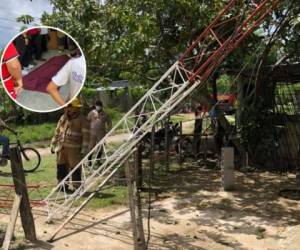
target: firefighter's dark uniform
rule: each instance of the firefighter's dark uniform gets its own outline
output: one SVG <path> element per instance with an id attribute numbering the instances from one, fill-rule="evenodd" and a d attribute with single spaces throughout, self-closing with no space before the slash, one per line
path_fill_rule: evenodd
<path id="1" fill-rule="evenodd" d="M 65 177 L 68 172 L 72 170 L 82 159 L 88 152 L 90 133 L 89 124 L 87 120 L 79 111 L 78 114 L 71 118 L 66 115 L 61 118 L 58 124 L 57 129 L 58 135 L 56 141 L 58 142 L 56 151 L 57 153 L 57 161 L 58 169 L 57 176 L 60 181 Z M 74 172 L 72 176 L 73 187 L 77 188 L 76 187 L 80 186 L 81 176 L 81 170 L 80 168 Z M 67 173 L 63 171 L 67 168 Z M 55 141 L 55 136 L 52 140 Z"/>
<path id="2" fill-rule="evenodd" d="M 58 164 L 67 166 L 70 172 L 82 159 L 88 152 L 89 140 L 90 135 L 89 134 L 89 125 L 86 119 L 83 115 L 79 114 L 78 116 L 70 120 L 68 118 L 67 122 L 65 134 L 64 138 L 64 142 L 62 143 L 62 147 L 58 154 Z M 79 186 L 78 181 L 81 181 L 81 169 L 77 169 L 72 176 L 73 186 Z"/>
<path id="3" fill-rule="evenodd" d="M 59 120 L 55 130 L 54 135 L 51 142 L 51 152 L 57 154 L 57 158 L 59 158 L 59 155 L 62 148 L 62 145 L 64 141 L 65 132 L 67 123 L 67 117 L 66 113 L 62 115 Z M 58 159 L 57 161 L 57 178 L 58 182 L 62 181 L 66 176 L 68 174 L 68 170 L 66 165 L 62 164 L 62 165 L 58 163 Z"/>

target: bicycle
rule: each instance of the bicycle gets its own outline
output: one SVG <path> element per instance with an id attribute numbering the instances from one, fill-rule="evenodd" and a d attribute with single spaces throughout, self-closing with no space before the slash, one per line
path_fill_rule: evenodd
<path id="1" fill-rule="evenodd" d="M 16 137 L 16 141 L 12 143 L 10 143 L 10 148 L 12 145 L 16 145 L 16 146 L 20 152 L 23 164 L 24 172 L 27 173 L 31 173 L 35 171 L 39 168 L 41 161 L 41 157 L 39 152 L 35 149 L 31 147 L 24 147 L 21 142 L 19 138 L 19 137 L 22 133 L 14 131 L 10 129 L 10 133 L 11 131 Z M 10 160 L 7 160 L 7 162 L 6 166 L 8 166 L 8 161 Z"/>

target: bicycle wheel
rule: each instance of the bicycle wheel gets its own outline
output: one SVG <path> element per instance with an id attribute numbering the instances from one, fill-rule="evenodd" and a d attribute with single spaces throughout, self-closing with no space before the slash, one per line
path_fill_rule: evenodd
<path id="1" fill-rule="evenodd" d="M 23 164 L 24 172 L 27 173 L 31 173 L 38 169 L 38 168 L 40 165 L 41 161 L 41 157 L 39 153 L 36 149 L 27 147 L 29 148 L 22 148 L 21 151 L 22 160 Z"/>

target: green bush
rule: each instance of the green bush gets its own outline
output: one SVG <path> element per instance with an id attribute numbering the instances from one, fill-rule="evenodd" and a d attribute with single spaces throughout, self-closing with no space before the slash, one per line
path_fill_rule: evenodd
<path id="1" fill-rule="evenodd" d="M 21 142 L 25 143 L 29 143 L 47 140 L 50 140 L 53 136 L 53 135 L 56 125 L 55 123 L 46 123 L 38 125 L 17 126 L 11 126 L 11 128 L 21 133 L 20 138 Z M 10 132 L 6 130 L 2 133 L 9 137 L 12 142 L 15 141 L 15 136 Z"/>
<path id="2" fill-rule="evenodd" d="M 122 118 L 124 114 L 121 112 L 116 108 L 111 108 L 107 107 L 106 109 L 105 107 L 105 110 L 112 120 L 113 124 L 115 124 Z"/>
<path id="3" fill-rule="evenodd" d="M 9 125 L 12 129 L 17 131 L 21 133 L 19 139 L 20 139 L 22 143 L 27 143 L 38 142 L 42 141 L 49 140 L 53 137 L 54 131 L 56 127 L 56 123 L 42 123 L 44 124 L 32 125 L 20 125 L 18 126 L 10 124 Z M 121 112 L 116 108 L 105 108 L 105 110 L 111 118 L 113 123 L 114 124 L 115 124 L 123 117 L 123 113 Z M 16 140 L 15 136 L 10 132 L 8 130 L 4 130 L 2 135 L 8 136 L 12 142 Z"/>

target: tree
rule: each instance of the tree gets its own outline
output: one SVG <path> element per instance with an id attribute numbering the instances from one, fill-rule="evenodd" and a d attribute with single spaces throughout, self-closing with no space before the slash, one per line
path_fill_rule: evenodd
<path id="1" fill-rule="evenodd" d="M 66 0 L 52 0 L 54 7 L 54 14 L 45 14 L 42 19 L 44 23 L 62 28 L 67 31 L 78 40 L 86 55 L 89 66 L 88 80 L 92 81 L 96 77 L 97 81 L 109 83 L 109 80 L 125 79 L 145 85 L 152 85 L 180 55 L 193 40 L 205 28 L 218 12 L 228 1 L 218 0 L 207 1 L 187 0 L 147 0 L 143 1 L 135 0 L 107 0 L 100 6 L 96 0 L 78 0 L 71 3 Z M 299 34 L 300 24 L 299 19 L 300 7 L 299 0 L 283 0 L 274 14 L 267 18 L 261 28 L 252 34 L 222 65 L 218 71 L 221 72 L 247 70 L 253 71 L 253 77 L 246 80 L 250 90 L 243 97 L 242 118 L 243 140 L 248 147 L 255 148 L 264 137 L 253 139 L 252 134 L 260 135 L 257 131 L 271 131 L 269 136 L 264 136 L 271 141 L 273 122 L 265 123 L 265 117 L 271 115 L 269 111 L 272 105 L 271 98 L 265 98 L 268 92 L 272 97 L 272 86 L 265 88 L 263 80 L 259 81 L 262 67 L 266 65 L 282 62 L 286 63 L 299 62 Z M 240 1 L 236 13 L 243 15 L 252 8 L 244 4 L 248 1 Z M 232 29 L 238 23 L 231 23 L 226 29 Z M 257 110 L 263 115 L 257 116 Z M 267 118 L 272 121 L 272 117 Z"/>
<path id="2" fill-rule="evenodd" d="M 27 25 L 33 22 L 34 21 L 34 17 L 33 17 L 29 15 L 22 15 L 16 18 L 17 23 L 18 22 L 21 22 L 26 25 Z"/>
<path id="3" fill-rule="evenodd" d="M 79 0 L 70 2 L 66 0 L 51 0 L 53 7 L 53 14 L 43 14 L 42 22 L 47 25 L 59 27 L 68 32 L 79 42 L 85 52 L 89 66 L 88 80 L 95 79 L 107 83 L 111 80 L 125 79 L 144 84 L 152 84 L 180 55 L 193 40 L 208 24 L 228 1 L 222 0 L 212 0 L 209 4 L 204 1 L 192 0 L 172 0 L 168 1 L 160 0 L 148 0 L 144 1 L 132 0 L 107 0 L 101 6 L 97 0 Z M 265 25 L 265 30 L 253 34 L 246 44 L 242 45 L 240 49 L 226 61 L 223 67 L 239 68 L 247 61 L 253 56 L 253 51 L 263 42 L 272 30 L 276 21 L 284 12 L 287 8 L 283 8 L 273 18 L 269 18 Z M 241 5 L 236 11 L 241 11 L 245 5 Z M 295 44 L 290 44 L 289 49 Z M 295 3 L 290 0 L 286 2 Z"/>
<path id="4" fill-rule="evenodd" d="M 300 10 L 299 5 L 299 1 L 290 1 L 286 0 L 281 4 L 281 8 L 277 10 L 273 16 L 267 20 L 264 27 L 265 37 L 265 44 L 263 49 L 256 59 L 256 62 L 251 64 L 254 78 L 248 79 L 245 85 L 249 91 L 243 95 L 240 116 L 240 130 L 243 141 L 255 162 L 262 164 L 270 164 L 274 159 L 274 155 L 277 151 L 278 141 L 278 116 L 276 112 L 275 92 L 276 84 L 270 80 L 272 73 L 272 69 L 267 73 L 263 70 L 265 65 L 277 65 L 283 63 L 292 63 L 299 62 L 299 21 L 299 16 Z M 240 87 L 241 91 L 246 87 Z"/>
<path id="5" fill-rule="evenodd" d="M 214 0 L 209 5 L 196 0 L 188 1 L 170 0 L 172 1 L 154 0 L 139 1 L 135 0 L 123 0 L 107 1 L 101 6 L 94 0 L 85 1 L 81 0 L 71 2 L 64 0 L 52 0 L 54 14 L 44 14 L 42 19 L 43 23 L 61 28 L 70 33 L 81 45 L 86 55 L 89 66 L 89 80 L 91 71 L 93 76 L 100 75 L 103 83 L 109 80 L 125 79 L 144 84 L 153 84 L 178 57 L 191 42 L 217 13 L 226 1 Z"/>

